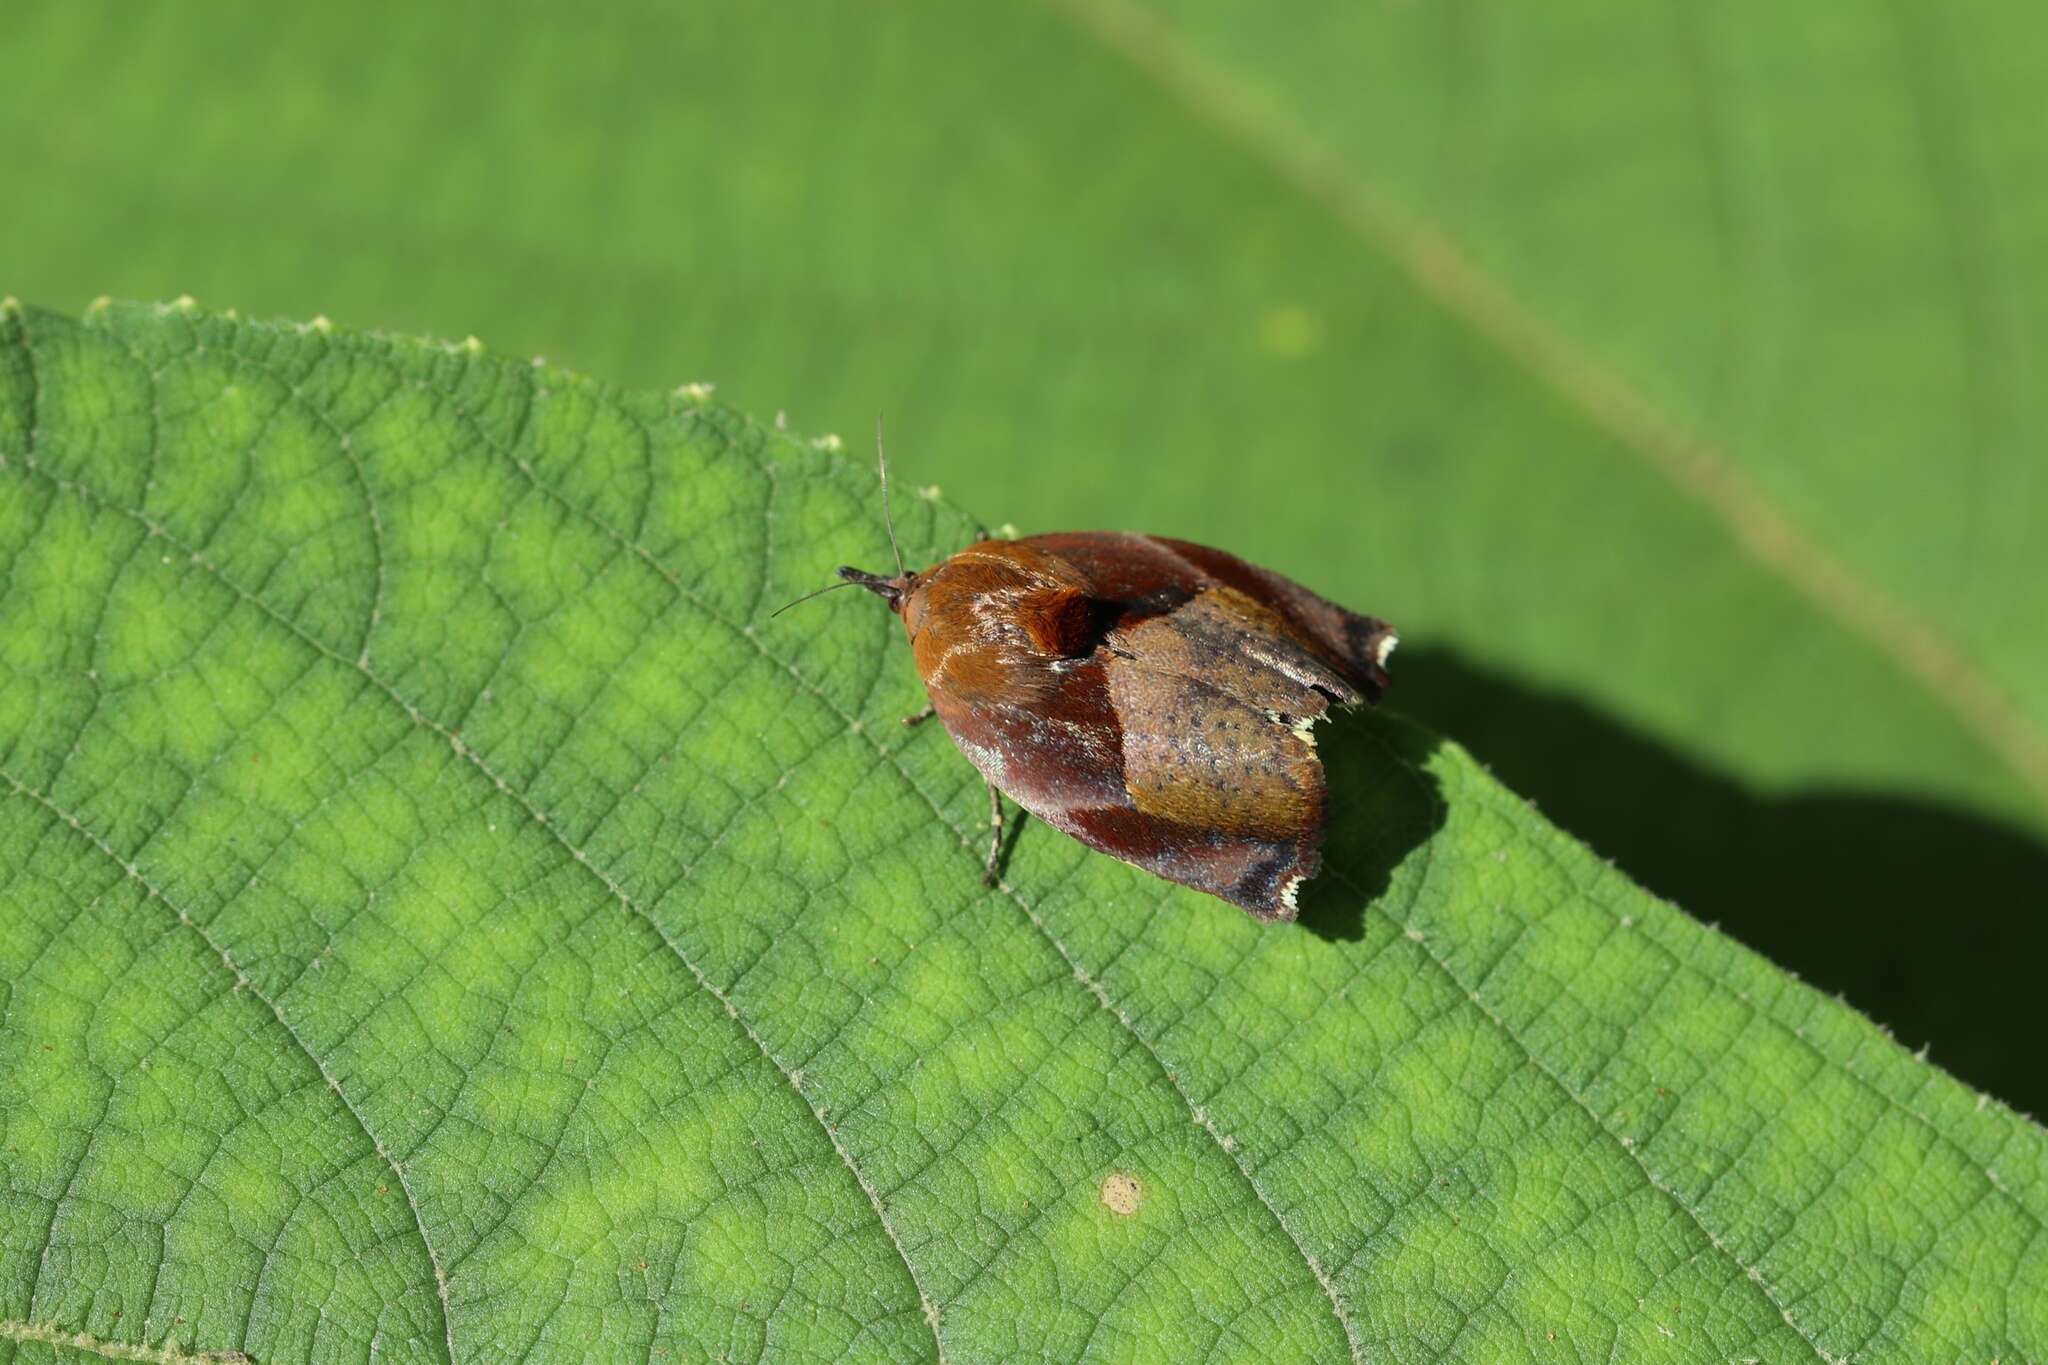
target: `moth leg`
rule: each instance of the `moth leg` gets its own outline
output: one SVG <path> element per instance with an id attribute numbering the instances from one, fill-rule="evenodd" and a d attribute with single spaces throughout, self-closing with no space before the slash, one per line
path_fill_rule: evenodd
<path id="1" fill-rule="evenodd" d="M 914 727 L 931 718 L 935 712 L 935 707 L 929 702 L 919 712 L 902 718 L 902 724 L 907 728 Z"/>
<path id="2" fill-rule="evenodd" d="M 993 782 L 987 782 L 987 788 L 991 805 L 991 840 L 984 871 L 983 884 L 988 887 L 993 887 L 997 884 L 999 863 L 1002 845 L 1004 821 L 1001 792 Z"/>

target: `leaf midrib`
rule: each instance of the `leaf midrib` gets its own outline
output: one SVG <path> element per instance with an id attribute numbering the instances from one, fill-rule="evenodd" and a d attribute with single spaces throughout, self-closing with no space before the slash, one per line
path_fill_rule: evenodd
<path id="1" fill-rule="evenodd" d="M 0 1319 L 0 1341 L 49 1346 L 53 1349 L 66 1348 L 114 1360 L 146 1362 L 150 1365 L 208 1365 L 221 1359 L 220 1353 L 208 1352 L 193 1354 L 168 1345 L 152 1347 L 145 1344 L 121 1342 L 73 1331 L 54 1324 L 26 1320 Z"/>
<path id="2" fill-rule="evenodd" d="M 1964 727 L 1999 765 L 2013 772 L 2048 813 L 2048 731 L 1944 632 L 1870 582 L 1822 545 L 1717 446 L 1670 415 L 1585 345 L 1545 319 L 1459 249 L 1450 232 L 1388 199 L 1348 165 L 1256 95 L 1249 85 L 1178 38 L 1168 23 L 1136 0 L 1045 0 L 1051 9 L 1254 159 L 1394 266 L 1452 319 L 1583 415 L 1612 442 L 1719 525 L 1739 551 L 1810 604 L 1816 612 L 1859 639 Z"/>

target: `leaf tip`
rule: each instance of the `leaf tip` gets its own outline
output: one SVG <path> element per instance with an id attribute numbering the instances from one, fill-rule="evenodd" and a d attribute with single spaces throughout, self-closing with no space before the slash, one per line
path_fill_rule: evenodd
<path id="1" fill-rule="evenodd" d="M 678 386 L 674 391 L 675 395 L 694 403 L 701 404 L 707 402 L 715 390 L 715 385 L 708 382 L 694 382 Z"/>

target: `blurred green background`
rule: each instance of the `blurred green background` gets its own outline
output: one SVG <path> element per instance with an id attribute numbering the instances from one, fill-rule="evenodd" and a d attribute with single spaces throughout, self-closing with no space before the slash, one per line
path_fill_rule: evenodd
<path id="1" fill-rule="evenodd" d="M 2037 6 L 1989 1 L 1637 7 L 1620 0 L 1390 0 L 1286 7 L 1208 0 L 927 3 L 160 5 L 15 2 L 5 22 L 9 98 L 0 103 L 0 292 L 74 312 L 102 293 L 460 338 L 644 387 L 713 380 L 721 400 L 846 440 L 857 459 L 883 413 L 897 475 L 1024 531 L 1125 526 L 1219 543 L 1403 628 L 1392 704 L 1450 733 L 1634 877 L 1856 1004 L 1952 1069 L 2031 1111 L 2048 1104 L 2035 978 L 2048 956 L 2048 409 L 2041 358 L 2048 339 L 2048 25 Z"/>

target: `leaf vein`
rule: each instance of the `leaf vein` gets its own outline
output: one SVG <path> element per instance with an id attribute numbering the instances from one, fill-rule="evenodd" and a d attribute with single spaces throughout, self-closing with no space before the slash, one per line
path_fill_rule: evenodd
<path id="1" fill-rule="evenodd" d="M 67 1348 L 115 1360 L 147 1362 L 151 1365 L 200 1365 L 248 1359 L 242 1352 L 231 1350 L 190 1353 L 168 1343 L 156 1347 L 119 1341 L 70 1330 L 53 1323 L 8 1319 L 0 1321 L 0 1339 L 20 1344 L 45 1345 L 54 1348 Z"/>
<path id="2" fill-rule="evenodd" d="M 153 535 L 186 552 L 190 561 L 310 648 L 340 666 L 358 674 L 392 701 L 417 726 L 444 738 L 456 754 L 472 765 L 502 793 L 514 801 L 595 879 L 635 917 L 646 923 L 698 984 L 720 1004 L 754 1046 L 798 1094 L 839 1157 L 866 1196 L 880 1226 L 901 1260 L 924 1307 L 926 1319 L 932 1330 L 939 1360 L 946 1359 L 939 1327 L 939 1308 L 927 1293 L 897 1231 L 884 1213 L 880 1196 L 798 1080 L 795 1074 L 778 1059 L 761 1035 L 741 1013 L 725 991 L 721 990 L 657 921 L 626 892 L 620 884 L 563 835 L 531 799 L 496 774 L 479 754 L 448 728 L 428 716 L 358 658 L 350 658 L 326 644 L 260 598 L 251 594 L 205 556 L 187 546 L 145 513 L 108 498 L 78 482 L 51 473 L 32 460 L 24 459 L 23 466 L 39 476 L 142 523 Z M 68 822 L 70 818 L 34 791 L 0 771 L 0 779 L 43 803 Z M 566 507 L 602 526 L 595 518 L 551 493 L 515 455 L 514 460 L 540 490 L 558 498 Z M 429 1245 L 429 1254 L 436 1268 L 437 1284 L 446 1317 L 446 1285 L 437 1256 Z M 323 1064 L 307 1049 L 307 1054 L 333 1087 Z M 127 869 L 153 895 L 158 894 L 133 868 Z M 246 979 L 223 951 L 222 956 L 241 981 Z M 289 1031 L 290 1027 L 273 1004 L 272 1010 Z M 74 827 L 91 839 L 96 837 L 74 822 Z M 621 543 L 621 547 L 645 554 L 645 550 Z M 119 861 L 112 850 L 101 844 L 102 851 Z M 361 1117 L 350 1104 L 350 1111 L 361 1125 Z M 715 620 L 719 618 L 707 608 L 699 607 Z M 181 920 L 198 925 L 180 912 Z M 394 1163 L 393 1168 L 403 1183 L 403 1176 Z M 452 1336 L 449 1355 L 453 1360 Z"/>
<path id="3" fill-rule="evenodd" d="M 1794 1334 L 1828 1365 L 1841 1365 L 1841 1359 L 1824 1350 L 1816 1336 L 1800 1326 L 1758 1267 L 1749 1266 L 1721 1240 L 1689 1202 L 1652 1170 L 1635 1146 L 1605 1124 L 1592 1105 L 1535 1051 L 1495 1008 L 1488 1004 L 1476 986 L 1469 986 L 1449 962 L 1430 945 L 1427 935 L 1418 931 L 1408 937 L 1445 978 L 1482 1013 L 1536 1071 L 1583 1113 L 1596 1129 L 1627 1155 L 1649 1185 L 1685 1215 L 1716 1252 L 1726 1257 L 1753 1284 Z M 1425 800 L 1440 800 L 1409 763 L 1390 746 L 1375 738 L 1395 769 L 1407 776 Z M 1429 840 L 1416 888 L 1428 883 L 1436 864 L 1436 843 Z M 1333 867 L 1325 870 L 1363 896 L 1364 892 L 1342 869 Z M 1412 923 L 1404 920 L 1404 928 L 1413 929 Z M 1410 896 L 1411 909 L 1417 897 Z"/>
<path id="4" fill-rule="evenodd" d="M 244 991 L 263 1004 L 298 1051 L 313 1065 L 319 1077 L 340 1102 L 361 1133 L 398 1182 L 410 1210 L 419 1240 L 434 1272 L 437 1304 L 443 1327 L 443 1345 L 450 1365 L 456 1358 L 448 1304 L 446 1275 L 437 1251 L 426 1232 L 417 1201 L 402 1167 L 370 1128 L 361 1111 L 274 1000 L 246 974 L 225 947 L 219 944 L 204 926 L 166 896 L 144 874 L 76 816 L 40 791 L 0 768 L 0 779 L 16 794 L 37 803 L 80 836 L 145 891 L 145 899 L 160 902 L 182 926 L 192 931 L 232 975 L 235 989 Z"/>

